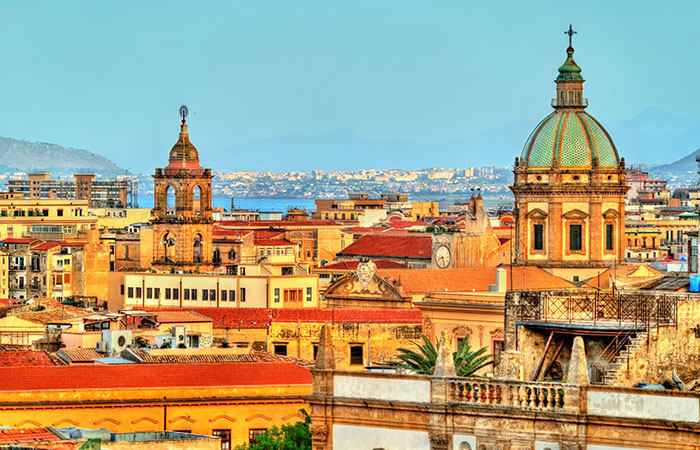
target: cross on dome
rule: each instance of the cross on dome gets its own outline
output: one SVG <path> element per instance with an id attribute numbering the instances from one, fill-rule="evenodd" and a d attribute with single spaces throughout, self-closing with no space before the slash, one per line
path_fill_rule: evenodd
<path id="1" fill-rule="evenodd" d="M 577 31 L 574 31 L 572 27 L 572 24 L 570 24 L 569 29 L 566 31 L 565 32 L 569 37 L 569 47 L 572 47 L 572 38 L 574 34 L 577 34 Z"/>

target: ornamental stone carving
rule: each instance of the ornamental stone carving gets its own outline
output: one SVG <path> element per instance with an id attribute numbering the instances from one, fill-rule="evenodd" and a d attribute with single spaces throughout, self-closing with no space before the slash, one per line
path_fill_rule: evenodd
<path id="1" fill-rule="evenodd" d="M 441 430 L 431 430 L 429 432 L 430 446 L 431 450 L 448 450 L 449 442 L 449 437 L 445 431 Z"/>
<path id="2" fill-rule="evenodd" d="M 328 437 L 329 430 L 327 424 L 315 424 L 311 423 L 309 428 L 313 443 L 316 445 L 318 444 L 325 445 Z"/>
<path id="3" fill-rule="evenodd" d="M 373 279 L 377 269 L 376 264 L 372 262 L 369 258 L 362 258 L 356 269 L 356 276 L 358 280 L 362 286 L 363 291 L 367 290 L 369 286 Z"/>

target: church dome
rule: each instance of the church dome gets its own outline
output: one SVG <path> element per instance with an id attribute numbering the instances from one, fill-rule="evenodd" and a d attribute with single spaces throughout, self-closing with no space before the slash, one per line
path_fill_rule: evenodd
<path id="1" fill-rule="evenodd" d="M 604 127 L 590 115 L 581 109 L 570 110 L 556 110 L 539 123 L 529 137 L 523 149 L 521 156 L 522 165 L 529 168 L 580 168 L 585 169 L 593 167 L 596 160 L 599 168 L 614 168 L 620 166 L 620 160 L 616 147 Z"/>
<path id="2" fill-rule="evenodd" d="M 199 158 L 197 149 L 190 141 L 186 122 L 183 118 L 181 126 L 181 129 L 178 140 L 170 151 L 168 168 L 182 168 L 199 167 Z"/>

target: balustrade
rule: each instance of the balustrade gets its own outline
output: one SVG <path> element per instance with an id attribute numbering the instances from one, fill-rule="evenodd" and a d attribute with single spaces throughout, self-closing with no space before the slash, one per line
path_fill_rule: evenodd
<path id="1" fill-rule="evenodd" d="M 465 378 L 453 378 L 448 381 L 448 401 L 473 405 L 482 405 L 541 411 L 564 412 L 575 412 L 579 409 L 578 400 L 578 386 L 558 383 L 527 382 Z"/>

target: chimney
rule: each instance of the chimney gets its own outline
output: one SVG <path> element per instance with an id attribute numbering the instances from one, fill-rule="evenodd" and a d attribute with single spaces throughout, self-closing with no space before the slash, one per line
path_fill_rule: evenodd
<path id="1" fill-rule="evenodd" d="M 496 292 L 506 292 L 507 288 L 507 274 L 505 269 L 501 268 L 496 270 Z"/>

